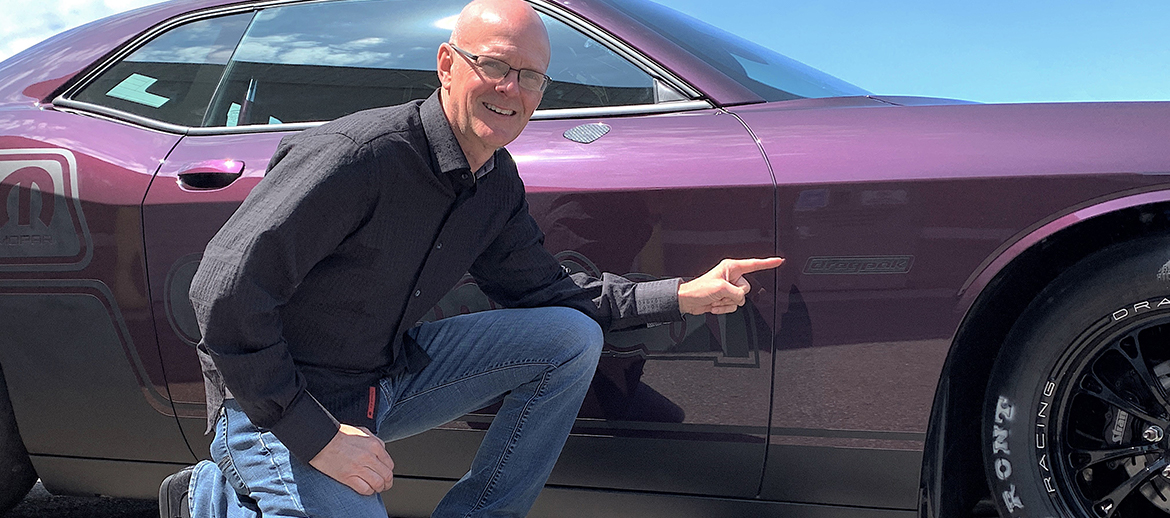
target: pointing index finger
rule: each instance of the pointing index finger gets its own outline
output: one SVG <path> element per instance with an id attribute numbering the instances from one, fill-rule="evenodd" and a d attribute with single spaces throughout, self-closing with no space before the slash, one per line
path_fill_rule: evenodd
<path id="1" fill-rule="evenodd" d="M 729 268 L 732 278 L 745 274 L 761 270 L 775 268 L 779 266 L 784 262 L 784 258 L 775 257 L 770 258 L 760 258 L 740 259 L 732 260 Z"/>

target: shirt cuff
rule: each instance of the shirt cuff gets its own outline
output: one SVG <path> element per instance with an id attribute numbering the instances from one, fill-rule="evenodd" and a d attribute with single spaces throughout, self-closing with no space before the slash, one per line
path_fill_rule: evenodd
<path id="1" fill-rule="evenodd" d="M 298 459 L 307 464 L 334 438 L 341 424 L 306 391 L 302 390 L 286 409 L 279 421 L 273 424 L 270 429 L 273 433 Z"/>
<path id="2" fill-rule="evenodd" d="M 639 282 L 635 285 L 635 307 L 638 315 L 646 322 L 669 322 L 681 320 L 681 313 L 678 300 L 678 288 L 681 282 L 681 277 L 662 280 Z"/>

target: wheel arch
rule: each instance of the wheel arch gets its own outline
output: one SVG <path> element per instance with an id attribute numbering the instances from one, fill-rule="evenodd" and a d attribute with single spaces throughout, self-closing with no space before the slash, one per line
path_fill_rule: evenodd
<path id="1" fill-rule="evenodd" d="M 1156 233 L 1170 233 L 1170 190 L 1157 190 L 1113 198 L 1070 210 L 1026 231 L 996 252 L 966 284 L 957 307 L 968 308 L 955 334 L 937 386 L 927 432 L 920 483 L 919 516 L 929 518 L 970 515 L 990 493 L 983 470 L 979 427 L 970 424 L 980 422 L 984 394 L 994 362 L 1005 338 L 1021 312 L 1060 272 L 1096 251 L 1111 245 Z"/>

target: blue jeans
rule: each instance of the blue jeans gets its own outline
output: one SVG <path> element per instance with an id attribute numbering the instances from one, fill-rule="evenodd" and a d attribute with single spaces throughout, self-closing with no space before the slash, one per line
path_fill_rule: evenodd
<path id="1" fill-rule="evenodd" d="M 497 310 L 459 316 L 421 325 L 416 341 L 431 356 L 431 363 L 418 374 L 407 373 L 381 380 L 376 434 L 387 442 L 418 434 L 501 400 L 502 405 L 486 434 L 468 472 L 449 491 L 433 512 L 435 517 L 524 516 L 540 492 L 557 459 L 591 381 L 603 345 L 600 326 L 580 312 L 566 308 L 546 308 Z M 189 498 L 192 516 L 238 517 L 275 516 L 318 517 L 386 517 L 381 495 L 363 496 L 293 456 L 270 431 L 253 425 L 234 400 L 228 400 L 217 424 L 211 449 L 212 461 L 199 462 L 192 477 Z"/>

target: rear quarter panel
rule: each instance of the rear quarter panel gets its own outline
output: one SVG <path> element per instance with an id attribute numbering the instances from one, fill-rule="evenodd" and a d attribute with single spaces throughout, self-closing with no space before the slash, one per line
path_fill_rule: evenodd
<path id="1" fill-rule="evenodd" d="M 785 500 L 911 508 L 916 506 L 917 472 L 869 491 L 856 491 L 860 472 L 889 473 L 891 466 L 917 467 L 941 370 L 957 328 L 977 294 L 968 292 L 976 279 L 994 276 L 995 258 L 1019 252 L 1011 247 L 1035 230 L 1074 211 L 1128 195 L 1165 189 L 1170 171 L 1170 103 L 1142 103 L 1009 105 L 878 106 L 858 98 L 855 102 L 808 100 L 733 109 L 758 138 L 777 179 L 777 231 L 780 251 L 788 260 L 779 278 L 778 321 L 774 401 L 764 497 Z"/>

